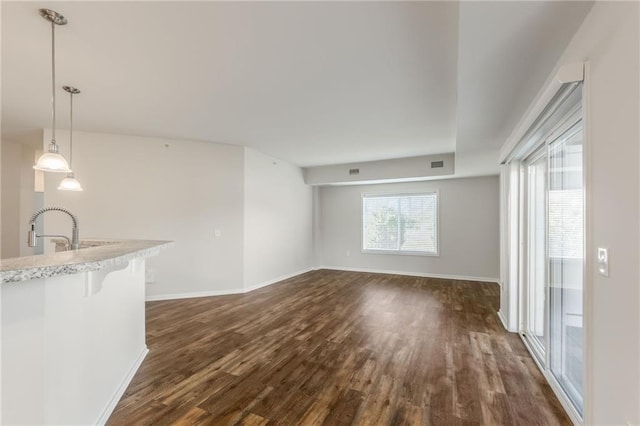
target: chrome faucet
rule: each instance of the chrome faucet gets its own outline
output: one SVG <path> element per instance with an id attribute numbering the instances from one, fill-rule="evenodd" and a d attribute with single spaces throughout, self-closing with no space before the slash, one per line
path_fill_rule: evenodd
<path id="1" fill-rule="evenodd" d="M 37 218 L 42 214 L 49 211 L 59 211 L 69 215 L 73 223 L 72 232 L 72 236 L 70 244 L 71 249 L 75 250 L 79 249 L 79 230 L 77 217 L 65 208 L 57 207 L 46 207 L 37 211 L 31 216 L 29 224 L 30 225 L 30 229 L 28 233 L 28 247 L 36 247 L 37 243 L 37 238 L 42 237 L 61 237 L 65 239 L 69 242 L 69 240 L 66 236 L 56 235 L 38 235 L 35 230 L 35 223 Z"/>

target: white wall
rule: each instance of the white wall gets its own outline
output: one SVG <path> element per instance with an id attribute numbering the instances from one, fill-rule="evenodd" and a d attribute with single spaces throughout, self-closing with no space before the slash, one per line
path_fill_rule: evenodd
<path id="1" fill-rule="evenodd" d="M 2 142 L 2 163 L 1 167 L 2 181 L 2 239 L 1 243 L 2 247 L 2 254 L 4 258 L 18 257 L 20 254 L 19 248 L 20 204 L 21 146 L 19 143 L 6 140 Z"/>
<path id="2" fill-rule="evenodd" d="M 34 172 L 32 168 L 37 150 L 29 144 L 5 140 L 2 144 L 2 161 L 1 165 L 2 181 L 2 243 L 2 257 L 6 258 L 31 255 L 35 253 L 34 249 L 28 247 L 26 243 L 29 217 L 41 204 L 41 195 L 34 192 Z"/>
<path id="3" fill-rule="evenodd" d="M 319 258 L 319 264 L 328 267 L 389 271 L 440 276 L 466 277 L 486 280 L 497 281 L 499 276 L 499 180 L 497 176 L 472 178 L 450 179 L 436 181 L 374 185 L 348 186 L 327 186 L 320 189 L 320 207 L 319 230 L 321 238 Z M 361 253 L 361 193 L 423 191 L 439 190 L 439 233 L 440 255 L 436 257 L 426 256 L 370 254 Z"/>
<path id="4" fill-rule="evenodd" d="M 2 195 L 4 188 L 2 185 L 3 180 L 2 177 L 2 164 L 3 154 L 2 156 L 3 147 L 2 149 L 3 143 L 0 137 L 0 259 L 4 258 L 3 257 L 2 252 L 2 248 L 3 230 L 3 226 L 4 204 L 2 200 Z M 1 412 L 1 403 L 0 405 L 0 414 Z M 1 390 L 0 393 L 1 395 Z"/>
<path id="5" fill-rule="evenodd" d="M 640 115 L 639 98 L 639 6 L 637 2 L 621 3 L 597 2 L 561 60 L 566 63 L 578 60 L 589 60 L 587 88 L 588 104 L 587 122 L 588 176 L 587 186 L 589 237 L 588 256 L 594 259 L 597 247 L 608 247 L 610 255 L 610 276 L 606 278 L 595 273 L 595 267 L 590 271 L 587 283 L 591 291 L 588 324 L 588 352 L 591 356 L 588 366 L 588 382 L 592 391 L 587 400 L 589 404 L 587 422 L 591 424 L 620 424 L 629 421 L 633 424 L 640 424 L 640 341 L 632 336 L 640 335 L 640 269 L 637 260 L 640 252 L 639 201 L 637 189 L 640 185 L 639 165 L 638 161 L 640 135 L 638 124 Z"/>
<path id="6" fill-rule="evenodd" d="M 47 172 L 45 182 L 45 206 L 62 205 L 78 216 L 81 238 L 92 237 L 173 240 L 176 244 L 162 256 L 148 260 L 147 269 L 156 273 L 156 283 L 146 285 L 148 297 L 158 296 L 239 291 L 243 288 L 243 161 L 243 148 L 231 145 L 96 133 L 74 132 L 73 170 L 84 188 L 84 192 L 68 192 L 55 189 L 63 176 Z M 46 213 L 46 232 L 62 232 L 69 236 L 71 226 L 69 219 L 56 212 Z M 68 133 L 59 130 L 58 141 L 68 141 Z M 45 130 L 44 143 L 48 142 L 49 132 Z M 220 229 L 220 237 L 215 237 L 215 229 Z"/>
<path id="7" fill-rule="evenodd" d="M 313 206 L 312 188 L 304 183 L 302 170 L 283 161 L 265 155 L 245 147 L 244 154 L 244 283 L 245 290 L 294 274 L 310 269 L 314 266 L 312 210 Z"/>
<path id="8" fill-rule="evenodd" d="M 640 184 L 640 119 L 640 5 L 636 2 L 596 2 L 583 24 L 577 32 L 551 75 L 555 75 L 561 65 L 588 61 L 584 91 L 587 100 L 586 123 L 587 172 L 586 194 L 587 200 L 587 258 L 588 272 L 586 282 L 586 380 L 585 423 L 601 425 L 640 424 L 640 262 L 640 195 L 638 191 Z M 597 246 L 609 248 L 610 264 L 609 278 L 597 274 L 595 264 Z"/>
<path id="9" fill-rule="evenodd" d="M 45 206 L 60 205 L 68 208 L 79 218 L 81 239 L 89 237 L 174 240 L 176 244 L 161 258 L 148 260 L 148 268 L 156 278 L 156 283 L 146 285 L 148 298 L 163 298 L 238 293 L 314 267 L 312 187 L 305 185 L 300 168 L 243 147 L 210 143 L 82 132 L 74 132 L 73 168 L 85 191 L 76 193 L 56 190 L 63 175 L 45 174 Z M 61 213 L 45 213 L 47 233 L 70 233 L 70 220 Z M 68 132 L 58 130 L 58 141 L 68 141 Z M 48 143 L 49 131 L 44 131 L 44 143 Z M 52 245 L 47 242 L 46 247 L 51 251 Z"/>

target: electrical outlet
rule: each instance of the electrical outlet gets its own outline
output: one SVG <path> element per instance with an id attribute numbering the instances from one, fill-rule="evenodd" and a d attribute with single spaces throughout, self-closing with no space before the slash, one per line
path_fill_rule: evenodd
<path id="1" fill-rule="evenodd" d="M 215 229 L 214 234 L 216 238 L 220 237 L 221 235 L 221 230 L 219 229 Z"/>
<path id="2" fill-rule="evenodd" d="M 156 279 L 156 274 L 154 269 L 147 269 L 145 272 L 145 283 L 147 284 L 151 284 L 155 283 Z"/>

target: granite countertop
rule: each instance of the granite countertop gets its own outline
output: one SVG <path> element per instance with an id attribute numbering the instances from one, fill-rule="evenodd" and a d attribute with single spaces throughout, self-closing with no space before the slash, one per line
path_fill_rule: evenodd
<path id="1" fill-rule="evenodd" d="M 110 266 L 130 261 L 135 258 L 152 256 L 157 254 L 160 249 L 173 245 L 173 241 L 145 240 L 121 240 L 99 239 L 86 239 L 80 241 L 80 246 L 88 247 L 73 251 L 63 251 L 50 254 L 21 257 L 0 260 L 0 273 L 3 283 L 15 282 L 97 270 Z"/>

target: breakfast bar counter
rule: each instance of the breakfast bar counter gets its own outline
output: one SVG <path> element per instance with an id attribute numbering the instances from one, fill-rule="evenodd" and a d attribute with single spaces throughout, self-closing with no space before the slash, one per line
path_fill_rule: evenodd
<path id="1" fill-rule="evenodd" d="M 173 243 L 168 241 L 94 239 L 81 241 L 79 250 L 0 260 L 2 279 L 1 290 L 2 344 L 2 424 L 104 424 L 148 352 L 145 340 L 145 261 Z"/>
<path id="2" fill-rule="evenodd" d="M 80 250 L 62 251 L 51 254 L 28 256 L 0 260 L 1 283 L 21 281 L 96 270 L 131 260 L 135 258 L 153 256 L 158 254 L 159 250 L 172 244 L 172 241 L 144 240 L 87 239 L 82 241 Z"/>

